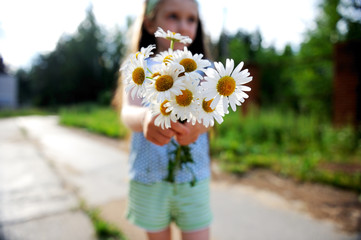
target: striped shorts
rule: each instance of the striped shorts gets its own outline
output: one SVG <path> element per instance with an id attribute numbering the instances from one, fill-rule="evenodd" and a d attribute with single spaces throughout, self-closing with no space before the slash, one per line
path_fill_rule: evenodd
<path id="1" fill-rule="evenodd" d="M 184 233 L 204 229 L 210 225 L 212 218 L 210 207 L 209 179 L 198 181 L 195 186 L 191 187 L 189 183 L 174 184 L 167 182 L 159 182 L 150 185 L 132 181 L 130 183 L 127 212 L 127 219 L 134 224 L 144 229 L 149 232 L 157 232 L 166 229 L 173 220 Z"/>

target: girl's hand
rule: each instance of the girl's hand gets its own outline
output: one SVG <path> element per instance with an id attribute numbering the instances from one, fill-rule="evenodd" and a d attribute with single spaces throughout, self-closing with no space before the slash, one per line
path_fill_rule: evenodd
<path id="1" fill-rule="evenodd" d="M 195 142 L 198 139 L 199 135 L 209 130 L 207 129 L 209 128 L 204 127 L 204 125 L 197 122 L 194 126 L 189 122 L 182 123 L 176 122 L 177 123 L 172 123 L 172 125 L 171 129 L 173 129 L 175 133 L 175 140 L 181 145 L 188 145 Z"/>
<path id="2" fill-rule="evenodd" d="M 149 111 L 147 111 L 144 118 L 143 125 L 143 133 L 146 139 L 151 142 L 157 145 L 162 146 L 169 143 L 171 139 L 175 134 L 173 130 L 169 129 L 163 129 L 159 127 L 154 124 L 154 121 L 157 116 L 152 117 Z"/>

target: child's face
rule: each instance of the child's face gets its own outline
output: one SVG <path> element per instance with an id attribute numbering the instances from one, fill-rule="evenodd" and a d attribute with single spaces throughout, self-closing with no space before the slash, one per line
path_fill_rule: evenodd
<path id="1" fill-rule="evenodd" d="M 195 39 L 197 30 L 198 22 L 198 7 L 196 3 L 192 0 L 167 0 L 162 3 L 158 11 L 154 21 L 151 22 L 148 31 L 154 33 L 157 29 L 159 27 L 166 31 L 169 30 L 173 32 L 180 33 L 181 35 L 190 37 L 193 41 Z M 157 38 L 157 47 L 159 52 L 163 51 L 168 50 L 170 45 L 170 41 L 166 39 L 161 38 Z M 175 43 L 174 49 L 183 49 L 184 44 L 179 43 Z"/>

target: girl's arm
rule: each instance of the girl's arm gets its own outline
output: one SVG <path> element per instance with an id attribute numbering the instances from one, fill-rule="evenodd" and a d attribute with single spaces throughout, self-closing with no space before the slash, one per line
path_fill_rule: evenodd
<path id="1" fill-rule="evenodd" d="M 142 132 L 143 130 L 143 122 L 147 113 L 147 108 L 143 107 L 141 103 L 141 99 L 136 97 L 135 99 L 131 99 L 130 94 L 126 94 L 123 87 L 122 101 L 121 118 L 124 124 L 133 131 L 136 132 Z"/>
<path id="2" fill-rule="evenodd" d="M 155 125 L 154 122 L 156 116 L 152 116 L 149 110 L 141 104 L 142 100 L 136 97 L 134 100 L 130 97 L 130 94 L 125 94 L 124 90 L 121 115 L 123 123 L 130 128 L 133 132 L 142 132 L 147 140 L 157 145 L 161 146 L 167 144 L 175 134 L 175 131 L 171 129 L 163 129 Z M 180 127 L 178 130 L 180 133 L 185 134 L 187 130 Z"/>

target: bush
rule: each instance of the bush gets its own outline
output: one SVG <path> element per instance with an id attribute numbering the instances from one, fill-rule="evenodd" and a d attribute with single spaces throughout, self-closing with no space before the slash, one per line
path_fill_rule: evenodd
<path id="1" fill-rule="evenodd" d="M 359 138 L 359 132 L 349 126 L 339 129 L 333 128 L 330 122 L 322 121 L 312 115 L 298 115 L 292 112 L 274 110 L 250 111 L 247 115 L 243 115 L 238 112 L 232 112 L 226 116 L 223 123 L 215 127 L 215 132 L 211 139 L 211 153 L 213 158 L 218 159 L 224 169 L 233 173 L 241 174 L 253 168 L 268 168 L 280 174 L 305 181 L 317 181 L 353 189 L 361 190 L 359 183 L 360 177 L 356 172 L 344 172 L 340 169 L 327 170 L 322 167 L 325 163 L 336 163 L 360 165 L 361 142 Z"/>

